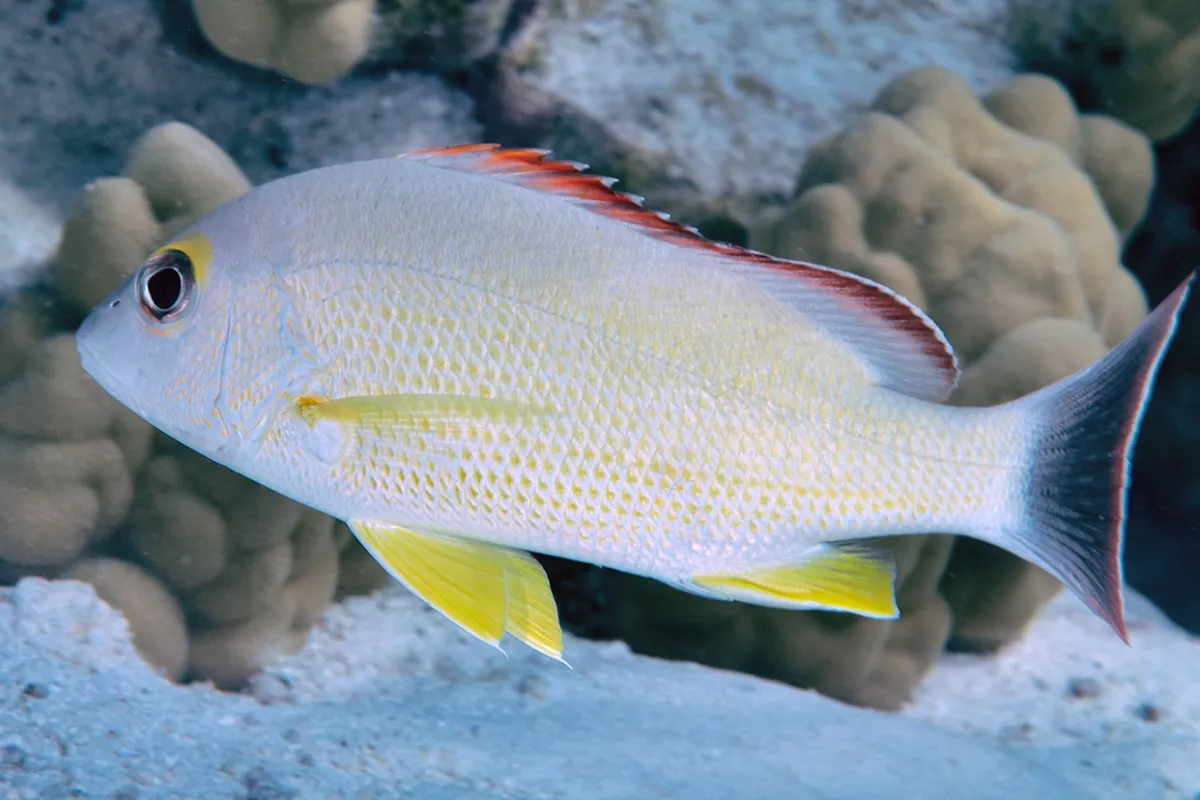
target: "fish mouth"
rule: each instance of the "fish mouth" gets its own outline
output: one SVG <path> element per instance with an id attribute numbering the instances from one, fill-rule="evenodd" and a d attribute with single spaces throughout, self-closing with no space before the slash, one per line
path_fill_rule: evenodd
<path id="1" fill-rule="evenodd" d="M 82 328 L 76 334 L 76 343 L 81 365 L 84 371 L 103 387 L 107 389 L 109 385 L 116 382 L 115 376 L 96 356 L 93 351 L 84 341 L 80 334 L 84 332 Z"/>
<path id="2" fill-rule="evenodd" d="M 82 368 L 102 389 L 119 402 L 127 407 L 145 420 L 145 414 L 142 408 L 128 400 L 123 384 L 105 363 L 102 359 L 98 357 L 80 334 L 87 334 L 83 326 L 76 334 L 77 350 Z"/>

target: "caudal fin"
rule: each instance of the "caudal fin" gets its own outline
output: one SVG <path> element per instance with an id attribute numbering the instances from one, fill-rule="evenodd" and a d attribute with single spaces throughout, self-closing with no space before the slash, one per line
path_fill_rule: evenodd
<path id="1" fill-rule="evenodd" d="M 1129 336 L 1091 367 L 1014 403 L 1028 406 L 1028 416 L 1035 438 L 1024 522 L 1018 530 L 1005 531 L 1006 546 L 1057 576 L 1128 643 L 1122 596 L 1122 559 L 1131 455 L 1155 377 L 1196 277 L 1195 271 Z"/>

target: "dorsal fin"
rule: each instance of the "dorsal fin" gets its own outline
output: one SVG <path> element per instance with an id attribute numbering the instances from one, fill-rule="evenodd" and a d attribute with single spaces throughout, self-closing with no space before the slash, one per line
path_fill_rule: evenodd
<path id="1" fill-rule="evenodd" d="M 879 384 L 917 398 L 940 402 L 956 387 L 959 375 L 957 359 L 939 327 L 915 305 L 879 283 L 828 267 L 776 257 L 750 249 L 708 240 L 694 228 L 671 221 L 669 215 L 644 208 L 641 197 L 613 190 L 616 179 L 585 173 L 586 164 L 549 159 L 549 150 L 505 148 L 493 144 L 473 144 L 412 150 L 399 158 L 427 161 L 439 167 L 494 176 L 539 191 L 559 195 L 607 218 L 622 221 L 657 239 L 683 247 L 708 252 L 768 288 L 860 356 Z"/>

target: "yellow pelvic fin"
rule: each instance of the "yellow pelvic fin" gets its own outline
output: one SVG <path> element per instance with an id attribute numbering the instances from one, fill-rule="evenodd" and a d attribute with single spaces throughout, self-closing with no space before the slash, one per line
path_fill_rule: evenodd
<path id="1" fill-rule="evenodd" d="M 373 396 L 356 396 L 333 399 L 305 396 L 296 398 L 296 408 L 301 417 L 311 424 L 323 419 L 358 425 L 399 428 L 413 431 L 430 433 L 448 438 L 469 438 L 488 426 L 544 417 L 552 413 L 552 409 L 499 399 L 457 395 L 421 394 L 398 394 Z"/>
<path id="2" fill-rule="evenodd" d="M 394 577 L 444 615 L 477 638 L 497 646 L 506 632 L 544 654 L 562 662 L 563 640 L 555 601 L 542 566 L 527 552 L 456 537 L 422 533 L 398 526 L 357 521 L 348 523 L 356 535 L 372 554 Z"/>
<path id="3" fill-rule="evenodd" d="M 698 589 L 727 598 L 760 605 L 809 610 L 836 610 L 877 618 L 894 618 L 899 616 L 894 594 L 895 562 L 889 553 L 852 544 L 834 544 L 802 562 L 755 569 L 741 574 L 694 576 L 691 581 Z"/>

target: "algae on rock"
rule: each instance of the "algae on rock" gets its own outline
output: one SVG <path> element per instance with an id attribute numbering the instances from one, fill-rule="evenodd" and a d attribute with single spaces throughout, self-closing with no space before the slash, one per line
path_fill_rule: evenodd
<path id="1" fill-rule="evenodd" d="M 589 162 L 596 171 L 622 179 L 621 187 L 646 196 L 651 207 L 666 209 L 691 224 L 727 219 L 745 227 L 757 220 L 761 208 L 785 202 L 794 172 L 810 145 L 848 121 L 889 77 L 905 69 L 934 61 L 954 66 L 974 89 L 989 89 L 1011 76 L 1012 55 L 1000 42 L 1007 0 L 941 4 L 933 15 L 924 1 L 904 0 L 857 8 L 838 0 L 798 3 L 793 0 L 748 0 L 733 6 L 720 0 L 681 3 L 632 0 L 561 0 L 549 4 L 509 41 L 499 60 L 497 77 L 484 112 L 502 140 L 553 149 L 558 156 Z"/>
<path id="2" fill-rule="evenodd" d="M 1179 134 L 1200 107 L 1200 5 L 1193 0 L 1013 0 L 1010 40 L 1031 68 L 1047 71 L 1069 83 L 1091 105 L 1140 129 L 1156 141 Z"/>

